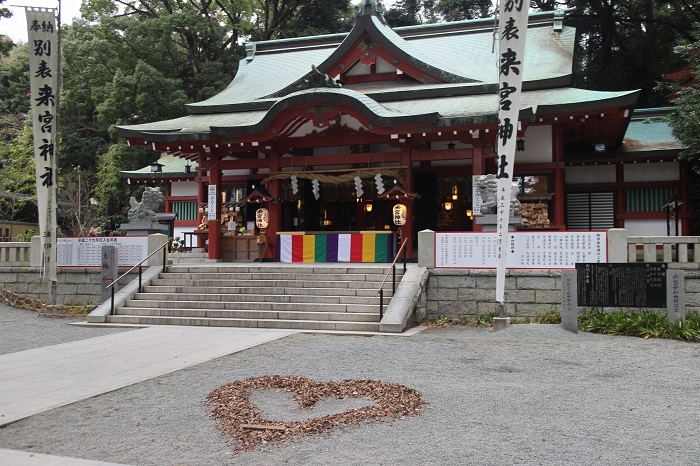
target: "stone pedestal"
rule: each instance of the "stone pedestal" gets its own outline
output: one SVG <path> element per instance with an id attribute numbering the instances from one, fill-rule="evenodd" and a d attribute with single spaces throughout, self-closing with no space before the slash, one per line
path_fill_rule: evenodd
<path id="1" fill-rule="evenodd" d="M 119 228 L 126 231 L 126 236 L 146 236 L 158 233 L 168 236 L 169 234 L 169 227 L 170 226 L 153 221 L 139 221 L 135 222 L 131 222 L 121 225 Z"/>
<path id="2" fill-rule="evenodd" d="M 484 231 L 497 231 L 497 214 L 487 214 L 479 217 L 475 217 L 476 223 L 477 225 L 481 225 Z M 522 217 L 509 217 L 509 226 L 508 231 L 515 231 L 517 226 L 523 225 L 523 221 Z"/>

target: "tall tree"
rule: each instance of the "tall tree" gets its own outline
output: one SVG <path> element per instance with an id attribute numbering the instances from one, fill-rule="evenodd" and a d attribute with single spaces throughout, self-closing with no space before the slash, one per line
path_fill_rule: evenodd
<path id="1" fill-rule="evenodd" d="M 20 135 L 10 142 L 0 141 L 0 216 L 1 220 L 36 222 L 38 215 L 36 203 L 36 190 L 31 121 L 27 119 Z"/>
<path id="2" fill-rule="evenodd" d="M 700 86 L 697 79 L 700 74 L 700 32 L 700 22 L 694 33 L 696 40 L 687 44 L 679 46 L 674 51 L 687 62 L 687 67 L 683 72 L 675 73 L 672 80 L 667 81 L 661 88 L 667 91 L 671 91 L 672 101 L 674 105 L 674 112 L 670 114 L 668 118 L 673 130 L 674 136 L 680 140 L 687 148 L 682 152 L 681 156 L 693 162 L 695 168 L 700 174 Z"/>
<path id="3" fill-rule="evenodd" d="M 671 52 L 679 40 L 692 40 L 692 24 L 700 19 L 700 3 L 696 0 L 674 0 L 670 1 L 650 0 L 569 0 L 566 5 L 575 9 L 569 16 L 571 24 L 577 27 L 579 36 L 577 42 L 575 84 L 580 87 L 601 90 L 620 90 L 638 88 L 642 89 L 639 106 L 658 106 L 664 104 L 664 94 L 656 89 L 656 85 L 666 73 L 681 67 L 681 61 Z M 545 7 L 550 7 L 554 2 L 540 2 Z"/>
<path id="4" fill-rule="evenodd" d="M 7 36 L 0 34 L 0 57 L 9 54 L 10 50 L 14 47 L 12 40 Z M 12 12 L 7 8 L 1 6 L 7 0 L 0 0 L 0 20 L 4 18 L 9 18 L 13 16 Z"/>
<path id="5" fill-rule="evenodd" d="M 492 16 L 494 7 L 492 0 L 400 0 L 395 2 L 393 7 L 387 11 L 387 21 L 393 27 L 425 23 L 431 23 L 483 18 Z"/>
<path id="6" fill-rule="evenodd" d="M 349 0 L 313 0 L 303 2 L 285 22 L 278 27 L 277 38 L 286 38 L 338 33 L 349 31 L 352 25 L 353 15 L 352 5 Z"/>

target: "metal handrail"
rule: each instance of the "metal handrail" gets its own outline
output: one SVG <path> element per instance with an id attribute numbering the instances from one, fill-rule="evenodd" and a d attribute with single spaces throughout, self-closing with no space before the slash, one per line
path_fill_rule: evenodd
<path id="1" fill-rule="evenodd" d="M 405 248 L 408 238 L 405 238 L 398 251 L 378 290 L 380 298 L 380 321 L 383 317 L 383 298 L 384 294 L 383 287 L 387 279 L 388 279 L 389 273 L 393 271 L 393 280 L 392 293 L 395 294 L 396 290 L 396 263 L 402 251 L 404 252 L 403 257 L 403 271 L 405 275 L 406 269 L 406 250 Z"/>
<path id="2" fill-rule="evenodd" d="M 118 282 L 137 267 L 139 268 L 139 272 L 138 276 L 139 284 L 138 292 L 142 293 L 142 264 L 156 254 L 159 250 L 163 249 L 163 271 L 165 271 L 167 263 L 167 251 L 166 247 L 171 243 L 168 241 L 162 245 L 137 264 L 133 266 L 111 283 L 104 288 L 111 290 L 111 296 L 110 315 L 114 315 L 115 286 Z"/>

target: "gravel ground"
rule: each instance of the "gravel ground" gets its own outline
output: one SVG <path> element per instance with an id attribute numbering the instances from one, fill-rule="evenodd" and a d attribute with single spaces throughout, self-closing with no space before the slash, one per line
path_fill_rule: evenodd
<path id="1" fill-rule="evenodd" d="M 700 434 L 697 421 L 700 416 L 700 345 L 681 342 L 568 333 L 553 325 L 516 325 L 499 333 L 462 327 L 431 328 L 409 338 L 298 334 L 32 417 L 0 429 L 0 447 L 58 455 L 136 465 L 266 465 L 270 464 L 341 465 L 567 464 L 694 465 L 700 457 Z M 385 423 L 370 423 L 343 428 L 277 446 L 268 444 L 249 453 L 236 454 L 217 430 L 204 399 L 209 392 L 225 383 L 266 375 L 299 375 L 320 381 L 338 381 L 346 379 L 374 379 L 402 384 L 420 391 L 428 405 L 422 415 Z M 272 416 L 291 420 L 295 412 L 285 416 L 284 397 L 256 393 L 253 399 L 270 404 L 264 411 Z M 350 407 L 336 401 L 334 408 L 340 410 Z"/>
<path id="2" fill-rule="evenodd" d="M 65 317 L 50 317 L 44 316 L 34 311 L 14 308 L 0 302 L 0 355 L 89 338 L 100 336 L 127 330 L 122 328 L 83 328 L 68 324 L 86 321 L 86 319 Z"/>

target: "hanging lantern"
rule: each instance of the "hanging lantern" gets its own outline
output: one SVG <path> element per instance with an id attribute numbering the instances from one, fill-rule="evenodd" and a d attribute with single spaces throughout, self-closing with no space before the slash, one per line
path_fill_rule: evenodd
<path id="1" fill-rule="evenodd" d="M 269 222 L 269 211 L 265 208 L 258 208 L 255 215 L 256 222 L 256 226 L 261 229 L 267 229 Z"/>
<path id="2" fill-rule="evenodd" d="M 406 224 L 407 218 L 407 209 L 405 205 L 399 203 L 394 206 L 392 210 L 393 223 L 397 226 L 402 226 Z"/>

